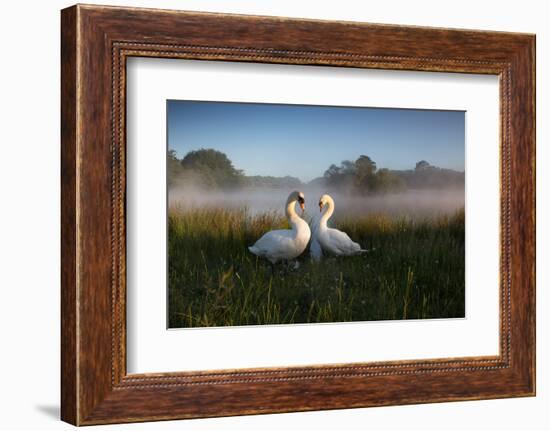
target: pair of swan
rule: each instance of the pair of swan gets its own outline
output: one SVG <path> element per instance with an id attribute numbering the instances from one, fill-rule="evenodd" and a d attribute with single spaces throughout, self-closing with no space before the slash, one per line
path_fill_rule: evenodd
<path id="1" fill-rule="evenodd" d="M 327 227 L 327 221 L 332 216 L 335 207 L 334 200 L 327 194 L 323 195 L 318 202 L 321 214 L 319 219 L 311 222 L 313 229 L 296 213 L 295 206 L 298 201 L 303 213 L 305 206 L 305 198 L 302 192 L 294 191 L 289 196 L 286 202 L 286 216 L 292 229 L 274 230 L 266 233 L 249 249 L 253 254 L 268 259 L 273 265 L 281 260 L 291 260 L 296 258 L 304 252 L 311 238 L 310 253 L 315 260 L 320 260 L 324 251 L 338 256 L 349 256 L 363 252 L 359 244 L 352 241 L 347 234 L 341 231 Z"/>

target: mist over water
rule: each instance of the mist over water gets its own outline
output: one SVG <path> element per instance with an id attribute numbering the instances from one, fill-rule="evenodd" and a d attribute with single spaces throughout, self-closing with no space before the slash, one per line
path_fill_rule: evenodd
<path id="1" fill-rule="evenodd" d="M 315 188 L 304 186 L 300 190 L 304 192 L 306 201 L 305 216 L 314 217 L 319 213 L 318 200 L 325 193 L 330 194 L 335 201 L 335 212 L 332 219 L 361 217 L 372 214 L 381 214 L 393 217 L 408 217 L 415 218 L 436 217 L 442 215 L 451 214 L 465 206 L 465 194 L 463 189 L 456 188 L 433 190 L 409 190 L 405 192 L 363 196 L 354 195 L 345 191 Z M 180 186 L 169 190 L 169 206 L 187 209 L 204 207 L 213 208 L 239 209 L 245 206 L 251 215 L 275 211 L 284 216 L 284 206 L 289 193 L 293 190 L 247 188 L 230 191 L 215 191 L 186 186 Z"/>

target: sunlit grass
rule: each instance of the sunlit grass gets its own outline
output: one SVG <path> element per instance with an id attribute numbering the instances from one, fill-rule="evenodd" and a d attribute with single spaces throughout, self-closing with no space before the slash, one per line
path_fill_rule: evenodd
<path id="1" fill-rule="evenodd" d="M 168 221 L 169 265 L 169 327 L 191 327 L 299 323 L 464 317 L 464 210 L 448 216 L 420 219 L 396 218 L 380 215 L 343 219 L 334 226 L 347 232 L 352 238 L 371 251 L 360 256 L 324 259 L 320 264 L 311 261 L 307 252 L 299 258 L 300 268 L 293 269 L 280 265 L 274 272 L 266 261 L 251 254 L 247 248 L 268 230 L 288 227 L 286 220 L 274 211 L 251 216 L 246 209 L 203 208 L 187 209 L 170 208 Z"/>

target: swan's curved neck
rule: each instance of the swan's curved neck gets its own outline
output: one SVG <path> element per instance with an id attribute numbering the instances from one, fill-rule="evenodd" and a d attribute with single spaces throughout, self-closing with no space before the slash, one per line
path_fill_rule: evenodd
<path id="1" fill-rule="evenodd" d="M 328 219 L 333 215 L 334 209 L 334 205 L 331 201 L 327 202 L 323 209 L 323 213 L 321 218 L 320 221 L 320 225 L 326 227 Z"/>
<path id="2" fill-rule="evenodd" d="M 287 201 L 286 210 L 286 214 L 287 218 L 292 225 L 294 223 L 292 223 L 296 218 L 300 218 L 299 217 L 295 210 L 296 202 L 296 200 L 292 200 L 288 202 Z"/>

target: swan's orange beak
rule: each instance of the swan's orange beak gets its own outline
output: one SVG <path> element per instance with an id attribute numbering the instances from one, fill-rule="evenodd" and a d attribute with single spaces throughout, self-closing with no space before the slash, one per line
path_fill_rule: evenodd
<path id="1" fill-rule="evenodd" d="M 322 212 L 323 204 L 320 200 L 319 204 L 319 208 L 320 212 Z"/>
<path id="2" fill-rule="evenodd" d="M 303 201 L 299 203 L 300 207 L 302 211 L 302 213 L 305 209 L 305 201 L 304 203 Z"/>

